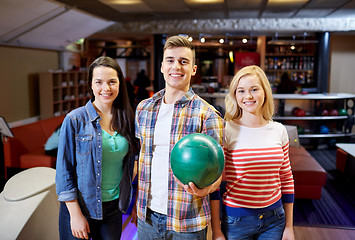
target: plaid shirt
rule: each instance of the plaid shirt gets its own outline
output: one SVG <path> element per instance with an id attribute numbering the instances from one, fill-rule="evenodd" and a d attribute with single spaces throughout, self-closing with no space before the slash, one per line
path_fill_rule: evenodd
<path id="1" fill-rule="evenodd" d="M 198 96 L 190 89 L 180 100 L 175 103 L 174 108 L 170 137 L 170 153 L 177 141 L 188 134 L 195 133 L 203 133 L 213 137 L 221 144 L 223 143 L 224 126 L 224 122 L 215 109 L 205 101 Z M 143 101 L 137 106 L 136 115 L 136 136 L 140 139 L 141 147 L 138 166 L 138 184 L 137 213 L 140 220 L 145 221 L 146 217 L 148 197 L 151 181 L 151 167 L 153 151 L 153 139 L 155 126 L 159 110 L 165 91 L 164 89 L 149 98 Z M 204 229 L 208 224 L 211 218 L 210 205 L 210 197 L 208 196 L 201 198 L 187 193 L 174 179 L 171 168 L 169 168 L 168 196 L 167 225 L 167 229 L 177 232 L 195 232 Z"/>

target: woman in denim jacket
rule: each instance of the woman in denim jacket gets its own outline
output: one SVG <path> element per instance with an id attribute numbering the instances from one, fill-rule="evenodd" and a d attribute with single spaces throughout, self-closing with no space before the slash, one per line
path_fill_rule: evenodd
<path id="1" fill-rule="evenodd" d="M 59 223 L 60 239 L 92 238 L 93 239 L 120 239 L 122 228 L 122 213 L 126 212 L 131 199 L 131 180 L 135 154 L 138 150 L 139 144 L 135 137 L 134 124 L 134 114 L 130 105 L 123 74 L 116 61 L 108 57 L 100 57 L 91 64 L 88 71 L 88 84 L 92 98 L 87 104 L 72 111 L 64 119 L 61 129 L 57 159 L 56 174 L 56 187 L 60 202 Z"/>

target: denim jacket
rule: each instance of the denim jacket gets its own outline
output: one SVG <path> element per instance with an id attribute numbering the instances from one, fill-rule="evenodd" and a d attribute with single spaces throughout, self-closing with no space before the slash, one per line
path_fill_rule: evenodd
<path id="1" fill-rule="evenodd" d="M 100 117 L 96 111 L 90 100 L 85 106 L 75 109 L 66 116 L 61 127 L 56 168 L 56 190 L 59 197 L 58 200 L 63 202 L 77 199 L 83 213 L 87 217 L 100 220 L 103 218 L 102 207 L 101 189 L 102 157 L 102 130 L 99 123 Z M 122 178 L 120 183 L 119 208 L 124 214 L 127 210 L 131 201 L 132 193 L 131 177 L 133 170 L 134 158 L 129 158 L 126 156 L 124 160 Z"/>

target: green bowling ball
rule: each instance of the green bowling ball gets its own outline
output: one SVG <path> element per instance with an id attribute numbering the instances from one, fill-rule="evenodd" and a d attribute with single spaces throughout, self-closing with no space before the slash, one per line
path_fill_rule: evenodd
<path id="1" fill-rule="evenodd" d="M 338 112 L 340 116 L 344 116 L 348 115 L 347 110 L 345 109 L 340 109 Z"/>
<path id="2" fill-rule="evenodd" d="M 224 155 L 223 150 L 219 143 L 213 138 L 205 134 L 198 133 L 194 133 L 185 136 L 178 141 L 171 152 L 170 162 L 173 173 L 178 180 L 185 184 L 192 182 L 199 188 L 207 187 L 217 180 L 222 174 L 224 167 Z"/>

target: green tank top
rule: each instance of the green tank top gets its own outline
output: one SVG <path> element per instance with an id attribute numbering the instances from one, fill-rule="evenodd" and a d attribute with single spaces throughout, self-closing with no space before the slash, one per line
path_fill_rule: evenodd
<path id="1" fill-rule="evenodd" d="M 122 170 L 124 157 L 126 156 L 129 147 L 128 142 L 124 137 L 115 132 L 112 136 L 108 133 L 102 129 L 102 172 L 101 193 L 103 202 L 111 201 L 117 199 L 119 196 L 119 186 L 122 176 Z"/>

